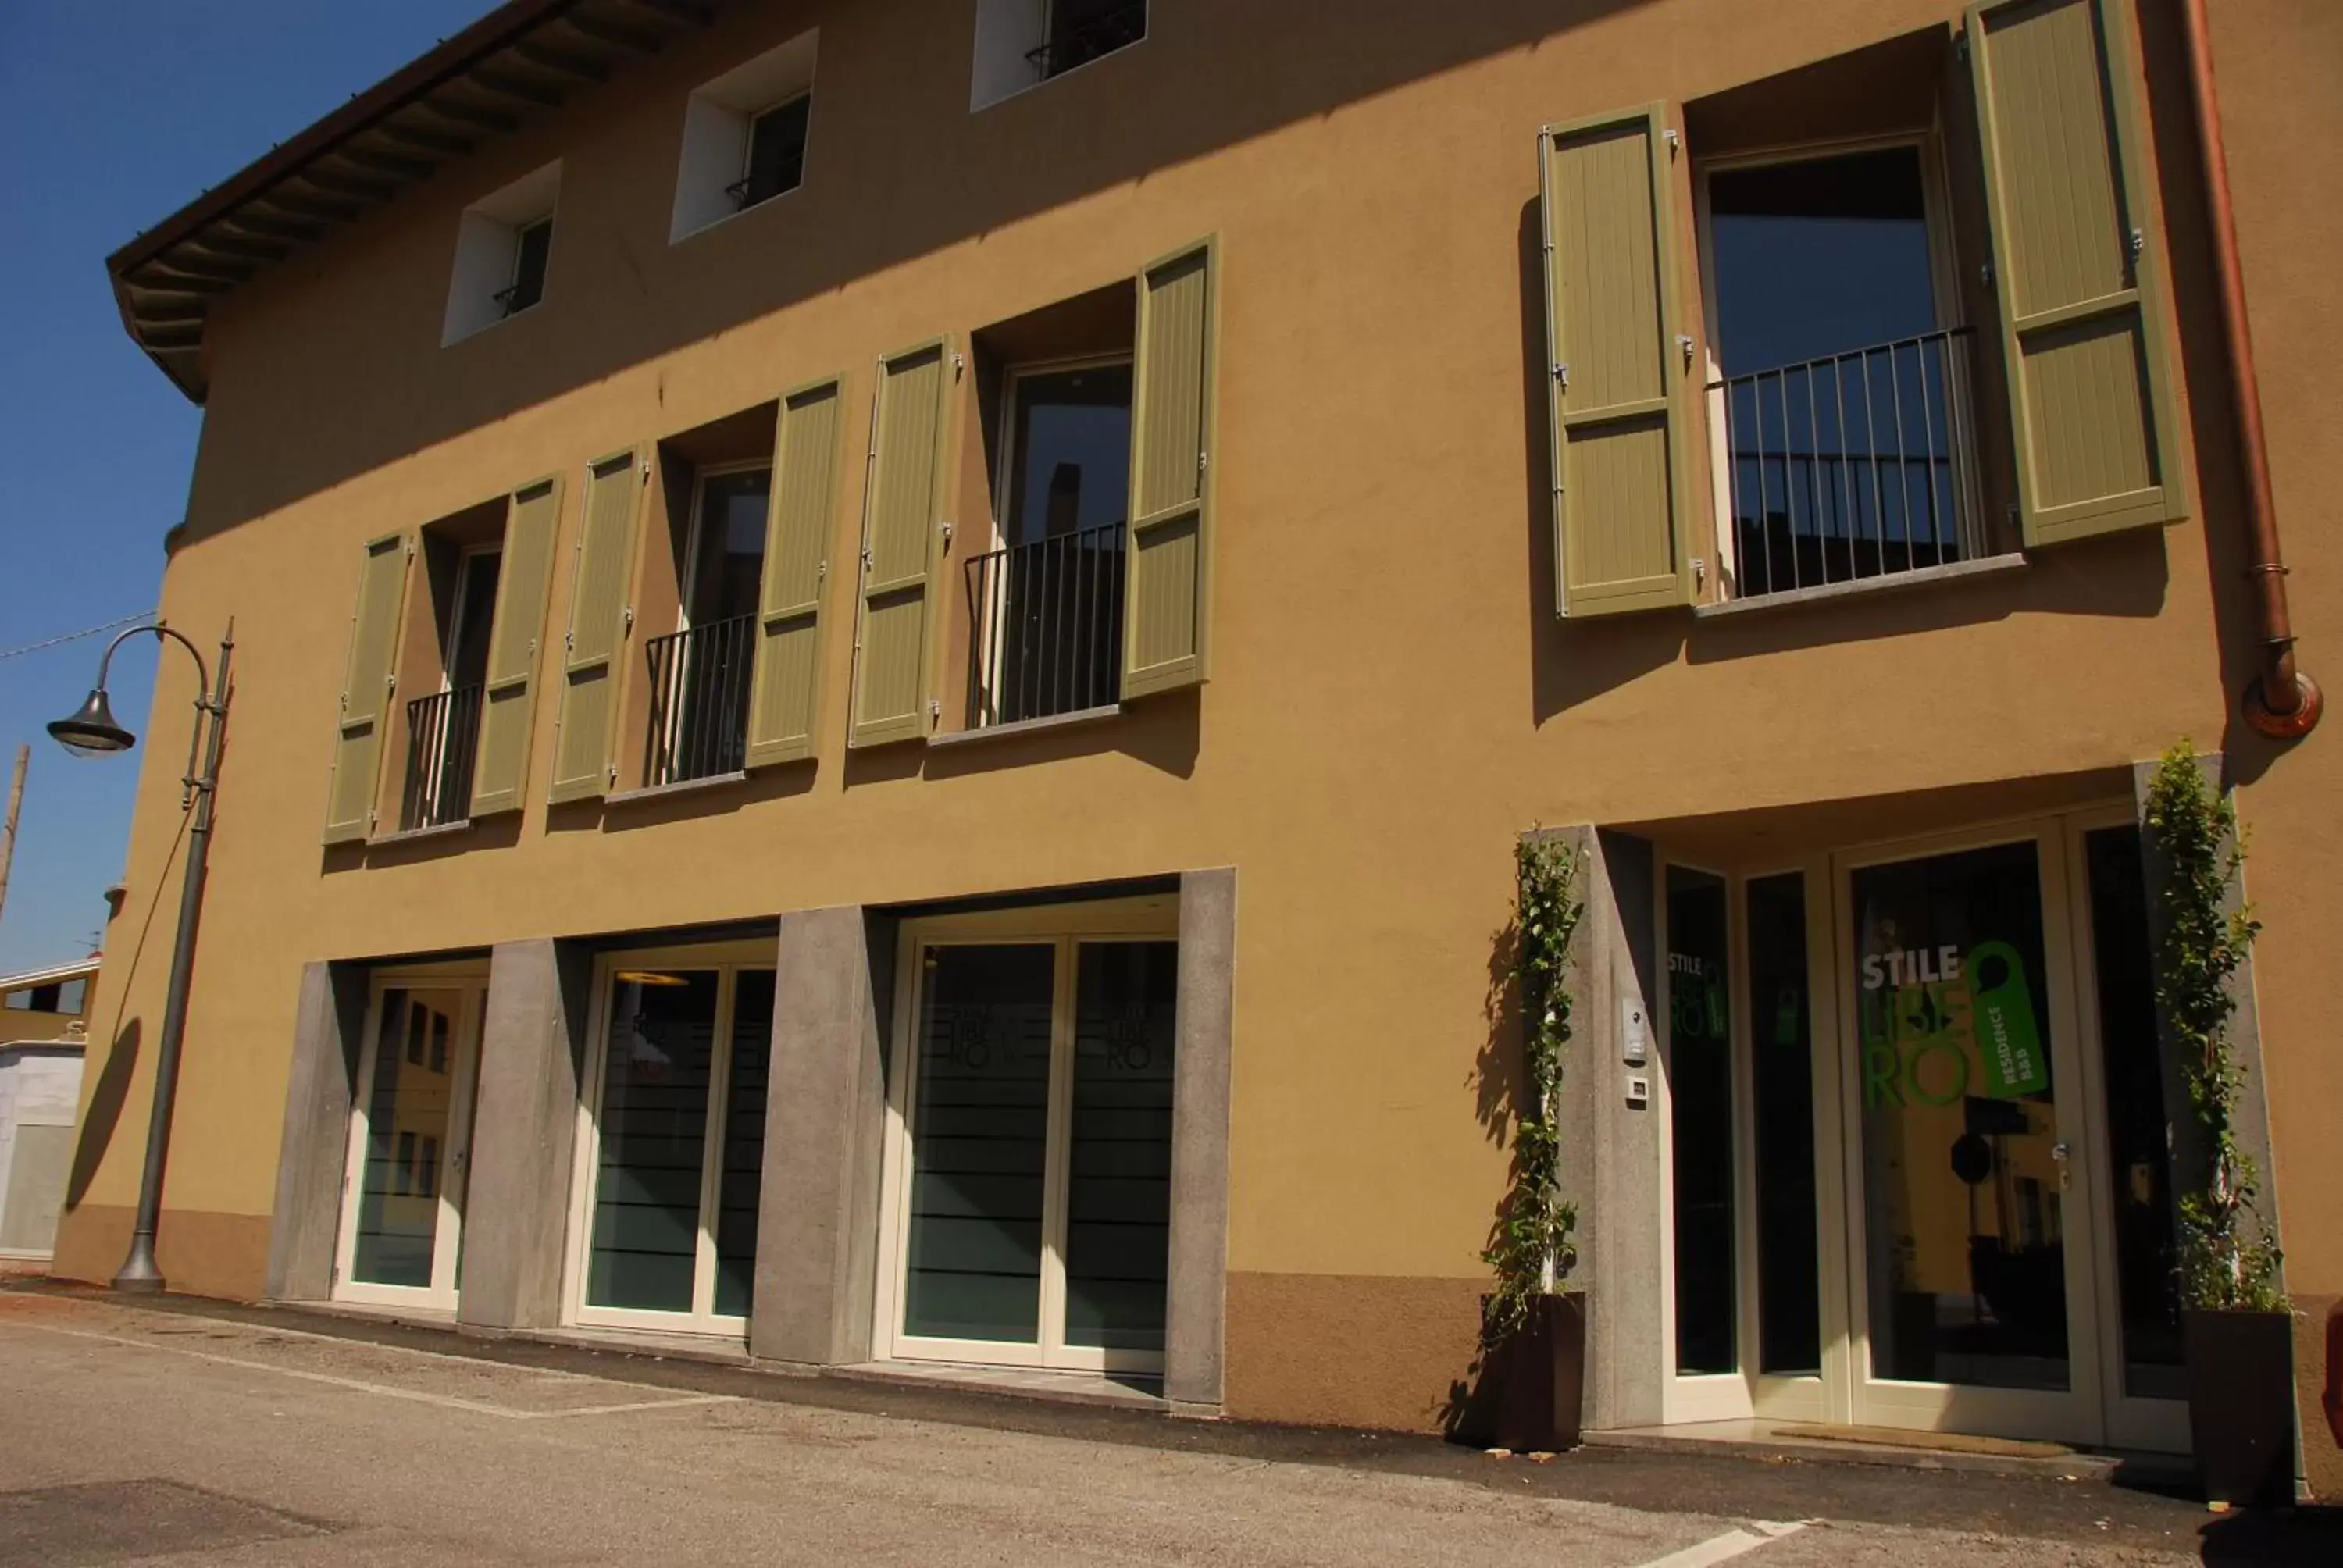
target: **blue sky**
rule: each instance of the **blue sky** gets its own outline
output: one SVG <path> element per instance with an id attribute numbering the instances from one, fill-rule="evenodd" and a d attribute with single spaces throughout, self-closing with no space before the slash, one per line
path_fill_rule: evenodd
<path id="1" fill-rule="evenodd" d="M 0 653 L 154 606 L 164 562 L 160 539 L 181 515 L 201 417 L 127 339 L 107 284 L 103 258 L 116 247 L 490 8 L 490 0 L 0 0 L 0 296 L 10 303 L 8 331 L 0 339 L 0 428 L 9 435 L 9 482 L 0 506 Z M 103 890 L 122 873 L 137 762 L 73 759 L 42 729 L 85 697 L 105 639 L 96 638 L 0 660 L 0 792 L 20 741 L 34 746 L 12 878 L 0 916 L 0 974 L 80 956 L 104 919 Z M 124 648 L 111 681 L 116 714 L 144 731 L 158 652 L 151 638 Z M 207 649 L 219 628 L 186 628 Z"/>

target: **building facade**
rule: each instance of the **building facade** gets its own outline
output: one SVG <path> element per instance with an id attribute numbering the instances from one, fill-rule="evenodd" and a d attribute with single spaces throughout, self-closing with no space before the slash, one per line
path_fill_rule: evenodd
<path id="1" fill-rule="evenodd" d="M 237 672 L 162 1228 L 162 1267 L 183 1290 L 384 1304 L 490 1327 L 695 1332 L 796 1363 L 980 1362 L 1141 1383 L 1186 1412 L 1434 1430 L 1465 1409 L 1520 1036 L 1506 982 L 1515 843 L 1565 831 L 1588 868 L 1564 1147 L 1591 1311 L 1590 1423 L 1635 1427 L 1751 1414 L 2186 1450 L 2171 1260 L 2175 1082 L 2152 1000 L 2138 780 L 2185 737 L 2239 804 L 2262 934 L 2240 1027 L 2290 1288 L 2308 1313 L 2343 1295 L 2338 1067 L 2319 984 L 2343 927 L 2333 733 L 2273 740 L 2242 717 L 2260 652 L 2235 399 L 2178 0 L 1835 0 L 1781 12 L 1725 0 L 1332 5 L 984 0 L 516 0 L 129 246 L 112 261 L 130 329 L 206 414 L 162 608 L 196 637 L 234 618 Z M 2343 216 L 2302 195 L 2312 149 L 2343 142 L 2343 21 L 2322 4 L 2212 4 L 2212 43 L 2276 501 L 2307 660 L 2343 625 L 2319 475 L 2343 450 L 2321 353 Z M 129 1231 L 160 965 L 108 979 L 60 1269 L 105 1278 Z M 175 873 L 176 672 L 163 675 L 128 869 L 134 902 Z"/>

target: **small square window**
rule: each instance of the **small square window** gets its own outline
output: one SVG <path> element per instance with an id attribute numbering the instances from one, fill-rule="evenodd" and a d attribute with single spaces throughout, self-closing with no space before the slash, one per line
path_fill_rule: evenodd
<path id="1" fill-rule="evenodd" d="M 1141 40 L 1146 31 L 1146 0 L 1050 0 L 1046 34 L 1033 55 L 1043 79 L 1056 76 Z"/>
<path id="2" fill-rule="evenodd" d="M 1145 0 L 978 0 L 970 110 L 978 110 L 1143 40 L 1147 34 L 1148 8 Z"/>
<path id="3" fill-rule="evenodd" d="M 445 347 L 535 307 L 545 298 L 560 171 L 558 163 L 542 167 L 474 203 L 461 214 L 442 338 Z"/>
<path id="4" fill-rule="evenodd" d="M 538 303 L 543 297 L 546 270 L 553 234 L 553 220 L 548 216 L 520 230 L 516 241 L 511 283 L 496 296 L 507 318 Z"/>
<path id="5" fill-rule="evenodd" d="M 799 186 L 806 168 L 819 34 L 810 30 L 740 64 L 690 93 L 687 102 L 669 237 L 671 244 Z"/>
<path id="6" fill-rule="evenodd" d="M 811 99 L 807 93 L 757 116 L 750 126 L 743 177 L 729 188 L 739 207 L 744 209 L 796 188 L 801 182 Z"/>

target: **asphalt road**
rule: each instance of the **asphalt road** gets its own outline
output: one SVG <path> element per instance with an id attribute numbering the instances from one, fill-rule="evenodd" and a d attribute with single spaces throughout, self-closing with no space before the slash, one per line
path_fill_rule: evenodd
<path id="1" fill-rule="evenodd" d="M 1413 1440 L 1201 1423 L 548 1348 L 323 1324 L 289 1315 L 181 1304 L 137 1310 L 87 1297 L 0 1291 L 0 1565 L 140 1563 L 294 1564 L 544 1563 L 1377 1563 L 1792 1568 L 1813 1564 L 2144 1564 L 2207 1561 L 2343 1563 L 2333 1519 L 2215 1521 L 2185 1502 L 2083 1483 L 1586 1452 L 1541 1465 Z"/>

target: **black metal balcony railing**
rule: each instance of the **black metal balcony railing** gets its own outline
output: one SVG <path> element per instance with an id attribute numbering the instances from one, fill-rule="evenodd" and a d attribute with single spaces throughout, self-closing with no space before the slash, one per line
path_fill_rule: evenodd
<path id="1" fill-rule="evenodd" d="M 1026 58 L 1039 68 L 1044 80 L 1052 77 L 1142 39 L 1146 30 L 1146 5 L 1143 0 L 1131 0 L 1067 24 L 1061 16 L 1053 16 L 1049 41 L 1027 52 Z M 1065 0 L 1060 0 L 1057 8 L 1061 14 L 1066 8 Z"/>
<path id="2" fill-rule="evenodd" d="M 1969 327 L 1959 327 L 1728 378 L 1707 387 L 1719 422 L 1735 550 L 1735 598 L 1750 597 L 1896 573 L 1986 554 L 1984 524 L 1975 490 Z"/>
<path id="3" fill-rule="evenodd" d="M 474 683 L 412 700 L 407 704 L 407 749 L 400 824 L 404 831 L 458 823 L 468 817 L 484 687 Z"/>
<path id="4" fill-rule="evenodd" d="M 1119 522 L 990 552 L 967 562 L 966 576 L 970 605 L 970 726 L 980 728 L 1110 706 L 1119 699 L 1123 613 L 1125 526 Z"/>
<path id="5" fill-rule="evenodd" d="M 643 780 L 648 788 L 736 772 L 744 768 L 756 618 L 753 614 L 711 622 L 649 640 L 646 645 L 650 680 L 650 708 Z"/>

